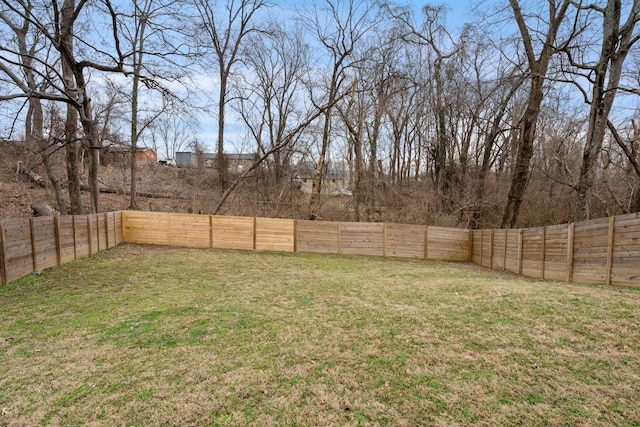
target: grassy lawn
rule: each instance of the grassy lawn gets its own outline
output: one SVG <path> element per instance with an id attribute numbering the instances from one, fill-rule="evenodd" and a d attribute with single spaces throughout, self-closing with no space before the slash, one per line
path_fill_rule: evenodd
<path id="1" fill-rule="evenodd" d="M 300 425 L 408 425 L 549 425 L 640 426 L 640 290 L 526 280 L 492 272 L 470 265 L 347 256 L 196 250 L 123 245 L 92 257 L 32 275 L 0 289 L 0 425 L 176 425 Z"/>

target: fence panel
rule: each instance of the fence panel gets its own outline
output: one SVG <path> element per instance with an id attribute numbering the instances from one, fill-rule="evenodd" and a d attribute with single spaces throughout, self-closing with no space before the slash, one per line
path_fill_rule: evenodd
<path id="1" fill-rule="evenodd" d="M 295 249 L 295 220 L 287 219 L 263 218 L 256 218 L 255 229 L 256 238 L 255 249 L 258 250 L 281 251 L 293 252 Z"/>
<path id="2" fill-rule="evenodd" d="M 211 245 L 210 235 L 211 231 L 210 217 L 205 215 L 187 214 L 171 213 L 168 217 L 169 225 L 168 239 L 171 246 L 202 248 L 209 248 Z"/>
<path id="3" fill-rule="evenodd" d="M 543 238 L 543 233 L 542 228 L 536 228 L 532 229 L 527 229 L 523 231 L 522 240 L 522 261 L 521 274 L 531 277 L 538 278 L 542 277 Z"/>
<path id="4" fill-rule="evenodd" d="M 492 267 L 495 268 L 504 270 L 505 268 L 506 256 L 505 249 L 507 241 L 507 229 L 503 230 L 494 230 L 493 241 L 492 263 Z"/>
<path id="5" fill-rule="evenodd" d="M 559 280 L 565 280 L 567 276 L 567 271 L 568 267 L 567 260 L 569 225 L 564 225 L 550 226 L 546 228 L 545 236 L 546 240 L 544 245 L 545 251 L 544 257 L 545 261 L 544 272 L 546 279 Z"/>
<path id="6" fill-rule="evenodd" d="M 382 223 L 362 223 L 346 222 L 340 224 L 341 253 L 352 254 L 378 256 L 384 256 L 384 227 Z"/>
<path id="7" fill-rule="evenodd" d="M 37 217 L 31 219 L 32 246 L 33 254 L 33 271 L 39 271 L 54 266 L 58 265 L 58 253 L 55 221 L 53 216 Z"/>
<path id="8" fill-rule="evenodd" d="M 130 243 L 168 245 L 170 244 L 170 237 L 169 214 L 160 212 L 123 211 L 123 240 Z"/>
<path id="9" fill-rule="evenodd" d="M 72 261 L 76 259 L 75 230 L 75 217 L 73 216 L 66 215 L 58 217 L 58 238 L 60 250 L 60 263 L 63 264 Z"/>
<path id="10" fill-rule="evenodd" d="M 6 282 L 7 283 L 27 275 L 34 271 L 32 246 L 31 237 L 31 223 L 29 218 L 18 218 L 16 219 L 8 219 L 2 221 L 4 249 L 4 265 L 5 269 L 4 274 Z"/>
<path id="11" fill-rule="evenodd" d="M 482 250 L 482 230 L 472 230 L 471 235 L 472 243 L 472 248 L 471 261 L 476 264 L 481 264 Z"/>
<path id="12" fill-rule="evenodd" d="M 302 252 L 327 253 L 340 253 L 340 222 L 325 222 L 306 220 L 297 220 L 296 227 L 296 250 Z"/>
<path id="13" fill-rule="evenodd" d="M 237 249 L 246 250 L 253 250 L 255 247 L 255 222 L 254 218 L 250 217 L 218 216 L 211 216 L 211 223 L 212 247 L 217 248 Z"/>
<path id="14" fill-rule="evenodd" d="M 633 214 L 616 217 L 613 239 L 611 278 L 611 284 L 622 285 L 640 284 L 640 213 Z"/>
<path id="15" fill-rule="evenodd" d="M 395 257 L 418 258 L 424 258 L 425 238 L 425 234 L 426 226 L 399 224 L 386 224 L 386 232 L 385 255 Z"/>
<path id="16" fill-rule="evenodd" d="M 97 238 L 97 247 L 95 252 L 99 252 L 108 248 L 108 226 L 105 214 L 96 214 L 95 217 L 96 222 Z"/>
<path id="17" fill-rule="evenodd" d="M 90 257 L 90 243 L 89 234 L 90 230 L 89 215 L 79 215 L 74 217 L 74 221 L 75 227 L 74 231 L 76 246 L 76 259 L 81 258 Z"/>
<path id="18" fill-rule="evenodd" d="M 115 241 L 115 246 L 116 246 L 123 242 L 123 212 L 114 212 L 114 219 Z"/>
<path id="19" fill-rule="evenodd" d="M 429 226 L 427 230 L 427 238 L 426 259 L 457 261 L 469 261 L 470 246 L 469 231 L 466 229 L 460 229 L 441 227 Z"/>
<path id="20" fill-rule="evenodd" d="M 573 274 L 573 282 L 606 283 L 607 252 L 609 225 L 609 218 L 600 219 L 576 223 L 574 233 Z"/>

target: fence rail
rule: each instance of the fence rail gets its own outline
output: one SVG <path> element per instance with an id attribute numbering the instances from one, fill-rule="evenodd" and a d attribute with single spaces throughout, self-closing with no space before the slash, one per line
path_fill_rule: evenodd
<path id="1" fill-rule="evenodd" d="M 3 285 L 34 272 L 81 258 L 89 257 L 100 251 L 116 246 L 122 241 L 122 212 L 110 212 L 102 214 L 9 219 L 0 221 L 0 280 Z"/>
<path id="2" fill-rule="evenodd" d="M 454 261 L 470 261 L 490 268 L 508 271 L 535 278 L 632 286 L 640 286 L 640 213 L 619 216 L 569 224 L 514 230 L 471 230 L 431 226 L 377 223 L 329 222 L 300 220 L 131 211 L 89 215 L 12 219 L 0 221 L 0 281 L 5 284 L 39 270 L 88 256 L 124 242 L 188 247 L 354 254 Z"/>

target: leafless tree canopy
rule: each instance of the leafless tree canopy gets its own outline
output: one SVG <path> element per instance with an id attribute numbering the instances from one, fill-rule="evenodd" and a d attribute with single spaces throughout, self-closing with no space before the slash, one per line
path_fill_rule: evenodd
<path id="1" fill-rule="evenodd" d="M 31 141 L 55 196 L 57 211 L 81 213 L 81 183 L 88 183 L 92 212 L 101 211 L 99 184 L 100 154 L 113 145 L 131 148 L 129 171 L 130 208 L 137 209 L 137 150 L 150 146 L 165 160 L 194 146 L 214 154 L 209 211 L 219 211 L 229 198 L 250 177 L 262 185 L 261 198 L 279 202 L 286 190 L 298 194 L 306 208 L 296 216 L 314 218 L 326 215 L 331 197 L 346 196 L 344 215 L 354 220 L 397 220 L 411 222 L 510 227 L 577 220 L 640 209 L 639 131 L 640 61 L 640 0 L 501 0 L 479 3 L 468 13 L 443 6 L 417 6 L 412 2 L 377 2 L 366 0 L 318 0 L 296 4 L 264 0 L 136 0 L 129 2 L 70 0 L 0 0 L 0 126 L 2 139 Z M 230 154 L 252 154 L 251 167 L 233 170 Z"/>

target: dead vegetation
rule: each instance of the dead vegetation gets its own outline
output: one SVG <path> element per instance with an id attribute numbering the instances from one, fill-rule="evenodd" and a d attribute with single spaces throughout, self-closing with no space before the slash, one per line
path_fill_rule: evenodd
<path id="1" fill-rule="evenodd" d="M 473 180 L 457 183 L 450 210 L 444 210 L 437 202 L 437 196 L 431 181 L 419 180 L 399 185 L 388 185 L 381 182 L 376 186 L 376 196 L 370 205 L 362 208 L 359 220 L 374 222 L 380 221 L 402 223 L 468 227 L 472 224 L 475 192 Z M 179 168 L 160 164 L 140 163 L 138 177 L 138 205 L 141 210 L 210 214 L 221 196 L 214 168 Z M 219 213 L 225 215 L 301 218 L 308 218 L 309 195 L 302 192 L 292 171 L 278 186 L 268 176 L 259 170 L 242 182 L 225 203 Z M 18 161 L 22 168 L 43 177 L 44 171 L 33 149 L 7 143 L 0 152 L 0 218 L 27 217 L 32 215 L 31 203 L 44 202 L 55 208 L 55 195 L 48 181 L 42 187 L 17 170 Z M 548 180 L 533 174 L 521 214 L 521 226 L 551 225 L 571 221 L 575 196 L 571 188 L 557 184 L 551 186 Z M 103 211 L 126 210 L 130 203 L 130 181 L 129 165 L 123 161 L 100 167 L 100 182 Z M 496 176 L 487 179 L 485 197 L 480 205 L 480 227 L 498 227 L 510 180 Z M 325 196 L 320 198 L 317 208 L 317 218 L 325 220 L 354 221 L 354 197 Z M 607 197 L 593 205 L 599 216 L 618 214 L 624 210 L 622 206 L 607 202 Z M 52 162 L 59 177 L 65 177 L 63 152 L 56 152 Z M 84 212 L 89 212 L 89 195 L 83 191 Z M 86 183 L 87 176 L 84 172 L 81 180 Z"/>

